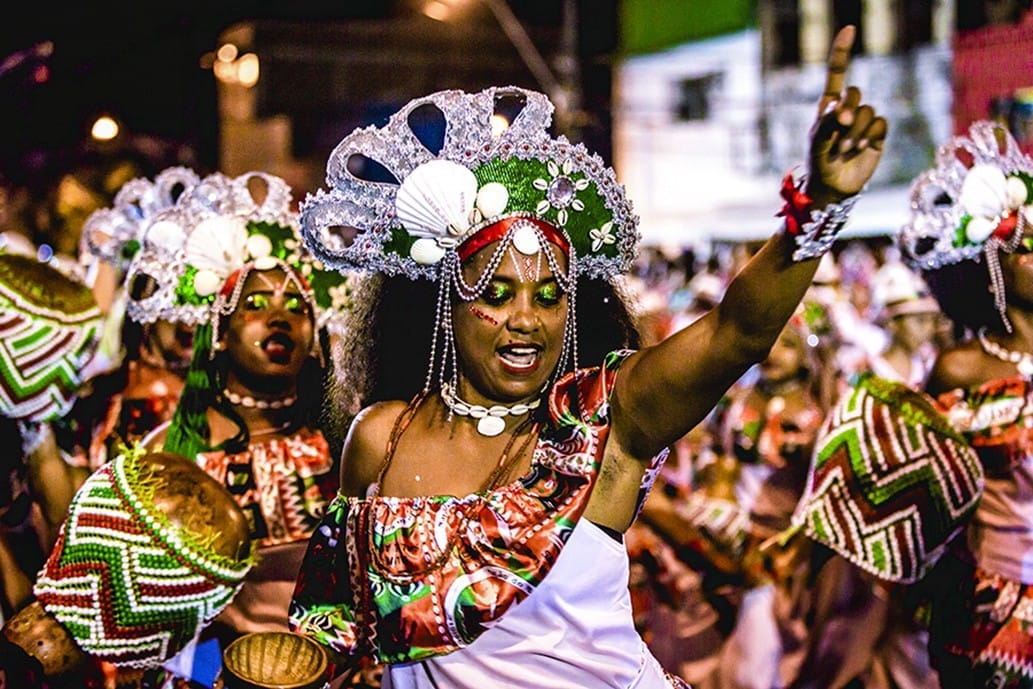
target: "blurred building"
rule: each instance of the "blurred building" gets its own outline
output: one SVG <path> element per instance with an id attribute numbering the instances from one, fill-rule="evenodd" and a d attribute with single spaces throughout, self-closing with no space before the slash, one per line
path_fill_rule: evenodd
<path id="1" fill-rule="evenodd" d="M 905 220 L 908 211 L 907 186 L 912 178 L 931 163 L 934 145 L 951 135 L 951 46 L 955 25 L 955 8 L 950 0 L 892 1 L 762 0 L 740 3 L 738 14 L 717 25 L 725 30 L 707 34 L 707 21 L 686 23 L 682 42 L 639 55 L 631 45 L 615 77 L 615 159 L 640 215 L 645 239 L 648 243 L 691 245 L 705 250 L 713 241 L 765 238 L 778 228 L 779 184 L 782 174 L 805 161 L 808 133 L 824 83 L 827 51 L 836 30 L 849 22 L 859 28 L 848 78 L 891 124 L 883 161 L 848 225 L 848 236 L 890 234 Z M 621 17 L 633 21 L 642 18 L 626 11 Z"/>

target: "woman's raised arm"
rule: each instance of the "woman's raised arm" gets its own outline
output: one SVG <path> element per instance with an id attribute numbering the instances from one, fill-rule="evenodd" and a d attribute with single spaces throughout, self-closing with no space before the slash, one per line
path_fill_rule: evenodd
<path id="1" fill-rule="evenodd" d="M 822 254 L 830 248 L 856 197 L 876 170 L 887 131 L 887 122 L 862 100 L 858 88 L 843 86 L 856 30 L 848 25 L 837 34 L 830 52 L 825 87 L 811 134 L 808 176 L 797 186 L 788 175 L 783 186 L 785 229 L 771 238 L 732 281 L 722 302 L 702 318 L 653 347 L 642 350 L 626 363 L 615 390 L 613 419 L 615 438 L 626 452 L 644 461 L 689 431 L 707 414 L 727 388 L 753 364 L 763 359 L 807 290 Z"/>

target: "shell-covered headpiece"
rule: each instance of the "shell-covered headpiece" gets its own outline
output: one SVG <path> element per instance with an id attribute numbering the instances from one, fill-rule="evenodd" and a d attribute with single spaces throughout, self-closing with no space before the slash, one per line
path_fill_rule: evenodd
<path id="1" fill-rule="evenodd" d="M 1009 330 L 1010 326 L 1004 314 L 1005 296 L 999 263 L 998 251 L 1013 252 L 1019 245 L 1025 228 L 1033 219 L 1033 160 L 1023 153 L 1005 126 L 991 121 L 977 121 L 971 125 L 966 136 L 958 136 L 936 150 L 935 167 L 919 175 L 911 185 L 911 218 L 898 232 L 897 241 L 904 259 L 913 269 L 934 270 L 966 260 L 980 261 L 985 256 L 995 295 L 995 304 Z"/>
<path id="2" fill-rule="evenodd" d="M 612 169 L 582 145 L 549 136 L 553 107 L 544 94 L 513 87 L 495 87 L 471 94 L 456 90 L 442 91 L 411 101 L 380 128 L 373 126 L 357 130 L 342 140 L 328 158 L 326 183 L 329 188 L 307 196 L 301 206 L 302 233 L 308 246 L 326 266 L 437 280 L 447 263 L 442 258 L 479 232 L 508 218 L 525 218 L 554 227 L 565 242 L 572 275 L 610 278 L 629 269 L 638 245 L 637 217 Z M 506 101 L 522 101 L 522 108 L 505 127 L 492 126 Z M 369 160 L 382 169 L 378 179 L 371 179 Z M 555 237 L 544 237 L 560 245 Z"/>
<path id="3" fill-rule="evenodd" d="M 297 213 L 292 210 L 291 189 L 284 180 L 267 173 L 250 172 L 236 177 L 215 173 L 186 188 L 173 205 L 155 214 L 140 235 L 140 248 L 129 266 L 127 314 L 138 323 L 150 323 L 160 319 L 195 325 L 210 322 L 218 293 L 229 277 L 246 266 L 262 270 L 286 264 L 307 280 L 318 327 L 328 326 L 332 330 L 339 326 L 347 301 L 346 278 L 339 272 L 325 269 L 306 249 L 301 240 Z M 259 203 L 251 189 L 252 184 L 265 185 L 265 197 Z"/>
<path id="4" fill-rule="evenodd" d="M 84 259 L 99 259 L 111 264 L 121 272 L 127 270 L 132 259 L 140 248 L 141 235 L 158 213 L 173 206 L 179 194 L 199 181 L 198 175 L 191 169 L 179 166 L 167 168 L 156 175 L 153 181 L 143 177 L 130 180 L 119 189 L 111 207 L 99 209 L 90 214 L 84 223 L 80 241 L 80 256 Z"/>

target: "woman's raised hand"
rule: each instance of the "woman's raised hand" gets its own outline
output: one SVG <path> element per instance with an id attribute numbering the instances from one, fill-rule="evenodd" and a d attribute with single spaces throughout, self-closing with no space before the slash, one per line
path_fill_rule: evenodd
<path id="1" fill-rule="evenodd" d="M 854 86 L 845 86 L 845 78 L 856 33 L 855 27 L 848 25 L 839 31 L 833 42 L 828 61 L 825 86 L 818 105 L 817 119 L 811 133 L 810 168 L 807 191 L 817 205 L 836 201 L 860 192 L 872 175 L 880 159 L 888 127 L 886 120 L 877 115 L 871 105 L 863 104 L 860 90 Z"/>

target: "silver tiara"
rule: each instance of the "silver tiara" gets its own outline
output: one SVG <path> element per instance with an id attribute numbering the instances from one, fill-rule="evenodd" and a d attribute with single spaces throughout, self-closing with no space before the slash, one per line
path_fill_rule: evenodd
<path id="1" fill-rule="evenodd" d="M 638 220 L 613 170 L 582 145 L 549 136 L 553 107 L 544 94 L 511 86 L 490 88 L 472 95 L 458 90 L 441 91 L 409 102 L 382 127 L 371 126 L 357 130 L 343 139 L 328 157 L 326 188 L 308 195 L 300 206 L 303 240 L 323 263 L 333 268 L 438 279 L 444 255 L 484 227 L 510 216 L 537 217 L 557 227 L 573 245 L 572 273 L 605 279 L 629 270 L 639 245 Z M 436 110 L 444 127 L 441 147 L 425 145 L 413 123 L 425 109 Z M 493 117 L 506 97 L 522 101 L 522 108 L 505 128 L 493 128 Z M 363 168 L 371 160 L 389 173 L 380 179 L 363 178 Z"/>
<path id="2" fill-rule="evenodd" d="M 126 281 L 129 291 L 127 314 L 138 323 L 151 323 L 160 319 L 196 325 L 210 321 L 216 296 L 231 275 L 250 262 L 260 269 L 275 267 L 282 261 L 298 271 L 313 287 L 317 326 L 340 327 L 347 304 L 346 278 L 338 272 L 325 270 L 306 249 L 301 239 L 297 213 L 293 211 L 290 187 L 281 178 L 263 172 L 249 172 L 234 178 L 217 172 L 199 180 L 183 192 L 172 206 L 161 211 L 152 218 L 140 238 L 140 249 L 130 264 Z M 257 202 L 248 185 L 257 180 L 264 183 L 266 193 L 261 203 Z M 150 291 L 139 291 L 141 279 L 151 287 Z"/>
<path id="3" fill-rule="evenodd" d="M 80 256 L 85 259 L 99 259 L 116 267 L 120 272 L 126 270 L 139 247 L 142 233 L 158 213 L 174 205 L 178 194 L 197 183 L 200 179 L 194 171 L 184 167 L 171 167 L 160 172 L 152 181 L 145 178 L 136 178 L 124 184 L 115 196 L 112 207 L 99 209 L 90 214 L 84 223 L 80 241 Z"/>
<path id="4" fill-rule="evenodd" d="M 935 167 L 920 174 L 912 184 L 910 194 L 911 218 L 898 232 L 897 241 L 904 260 L 914 269 L 933 270 L 965 260 L 980 261 L 988 249 L 1013 250 L 1029 213 L 1028 205 L 1033 199 L 1033 160 L 1023 153 L 1004 125 L 986 120 L 972 123 L 966 136 L 958 136 L 937 149 Z"/>

